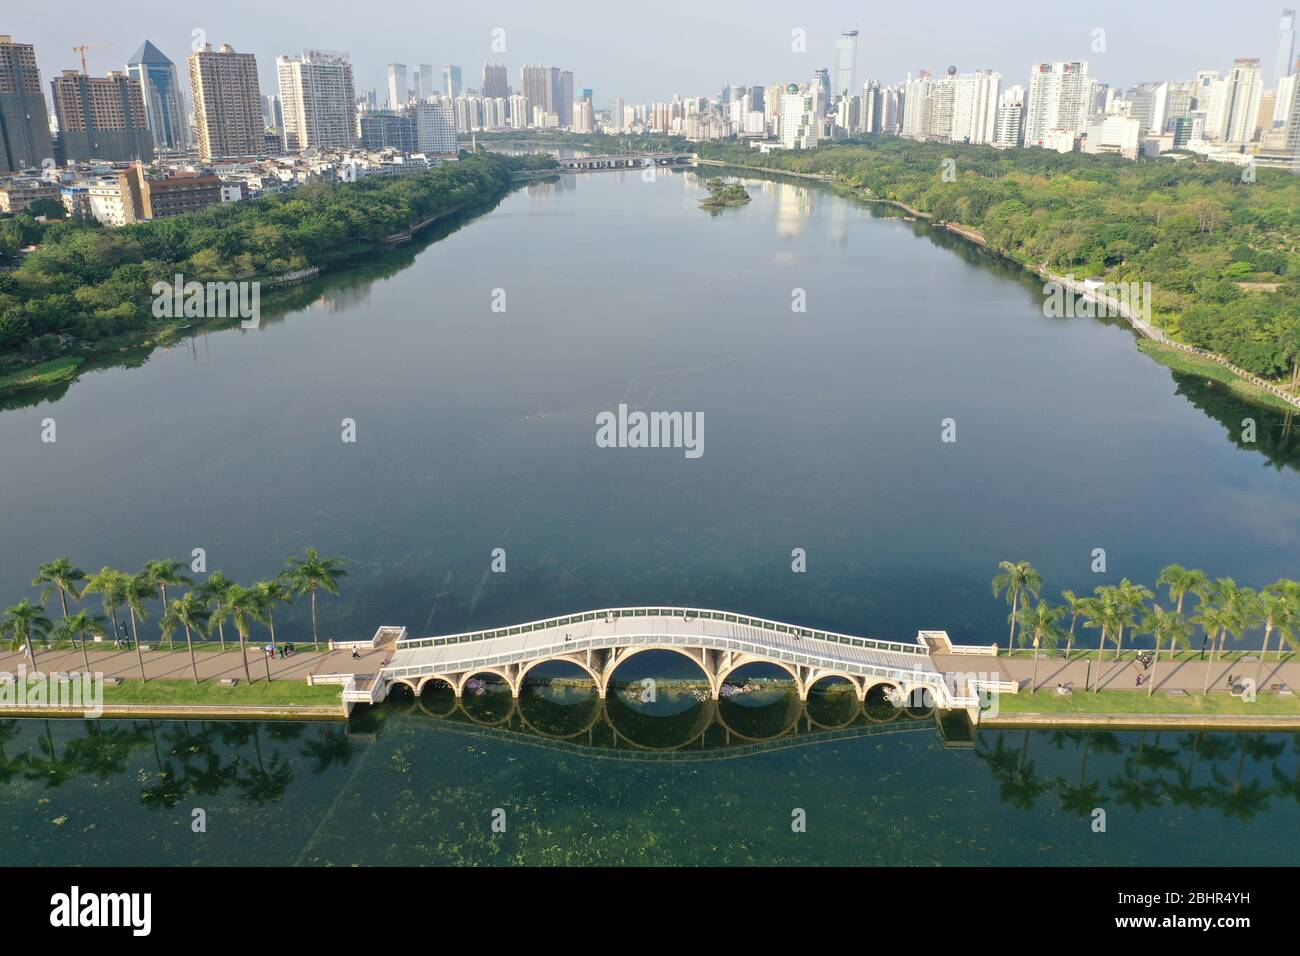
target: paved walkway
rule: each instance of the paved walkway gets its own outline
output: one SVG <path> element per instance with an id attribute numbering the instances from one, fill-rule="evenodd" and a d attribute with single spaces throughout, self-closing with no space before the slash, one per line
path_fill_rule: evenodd
<path id="1" fill-rule="evenodd" d="M 1226 691 L 1229 674 L 1253 678 L 1259 665 L 1257 660 L 1205 662 L 1198 660 L 1170 662 L 1166 659 L 1146 671 L 1134 660 L 1115 660 L 1112 651 L 1104 655 L 1100 667 L 1100 688 L 1108 690 L 1148 690 L 1145 684 L 1139 689 L 1134 682 L 1139 674 L 1156 675 L 1156 691 L 1179 689 L 1200 693 L 1204 685 L 1206 669 L 1211 668 L 1211 690 Z M 1034 661 L 1028 658 L 1010 658 L 975 655 L 934 654 L 932 658 L 937 668 L 945 672 L 989 672 L 1001 675 L 1001 679 L 1023 681 L 1026 689 L 1034 671 Z M 1079 691 L 1088 686 L 1089 674 L 1095 681 L 1098 666 L 1095 651 L 1085 660 L 1073 660 L 1067 663 L 1059 658 L 1042 657 L 1038 664 L 1038 687 L 1053 688 L 1058 682 L 1071 683 Z M 1279 664 L 1270 657 L 1263 669 L 1258 690 L 1265 692 L 1274 684 L 1285 683 L 1294 691 L 1300 688 L 1300 661 L 1292 660 Z"/>
<path id="2" fill-rule="evenodd" d="M 361 651 L 361 660 L 353 660 L 350 650 L 320 651 L 299 651 L 286 659 L 272 658 L 270 667 L 272 678 L 306 680 L 309 674 L 358 673 L 376 673 L 391 654 L 391 648 Z M 145 673 L 148 679 L 193 679 L 189 655 L 182 644 L 177 651 L 143 650 Z M 138 680 L 141 676 L 135 649 L 97 649 L 91 644 L 88 649 L 92 671 L 101 672 L 104 676 Z M 236 643 L 232 651 L 195 651 L 195 657 L 200 680 L 244 677 L 241 653 Z M 85 670 L 80 649 L 42 652 L 38 647 L 36 655 L 38 668 L 43 672 Z M 262 645 L 250 645 L 248 654 L 249 670 L 254 681 L 265 679 L 267 671 Z M 30 666 L 24 653 L 0 651 L 0 672 L 17 673 L 19 666 Z"/>

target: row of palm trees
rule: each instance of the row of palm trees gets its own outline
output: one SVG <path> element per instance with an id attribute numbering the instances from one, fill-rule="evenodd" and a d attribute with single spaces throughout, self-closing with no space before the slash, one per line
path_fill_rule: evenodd
<path id="1" fill-rule="evenodd" d="M 223 651 L 226 647 L 225 622 L 231 621 L 239 639 L 246 679 L 251 683 L 247 647 L 253 622 L 267 626 L 272 647 L 276 647 L 274 612 L 281 603 L 291 603 L 294 597 L 310 595 L 313 642 L 319 643 L 317 620 L 317 593 L 339 594 L 339 580 L 347 575 L 341 558 L 323 556 L 310 547 L 302 558 L 290 558 L 280 575 L 244 587 L 216 570 L 198 585 L 181 573 L 182 563 L 169 559 L 151 560 L 136 574 L 106 567 L 89 576 L 65 557 L 41 565 L 31 586 L 42 588 L 37 604 L 26 599 L 8 608 L 0 622 L 0 639 L 7 637 L 25 648 L 32 670 L 37 671 L 34 643 L 52 639 L 80 647 L 86 670 L 91 671 L 86 637 L 115 637 L 120 633 L 119 612 L 126 611 L 142 680 L 147 680 L 139 638 L 139 623 L 148 620 L 151 602 L 161 600 L 160 632 L 172 649 L 177 630 L 184 632 L 195 683 L 199 682 L 193 643 L 194 636 L 209 637 L 215 628 Z M 83 608 L 72 613 L 69 605 L 94 594 L 101 596 L 103 615 Z M 45 603 L 57 593 L 63 617 L 55 623 L 45 613 Z M 176 593 L 183 585 L 190 589 L 181 595 Z"/>
<path id="2" fill-rule="evenodd" d="M 1030 693 L 1036 691 L 1039 651 L 1055 652 L 1064 641 L 1067 657 L 1073 648 L 1077 624 L 1100 631 L 1097 659 L 1099 666 L 1108 641 L 1115 645 L 1115 659 L 1120 657 L 1126 632 L 1131 639 L 1143 634 L 1154 638 L 1155 654 L 1151 679 L 1147 683 L 1148 696 L 1153 693 L 1162 650 L 1190 649 L 1194 629 L 1199 626 L 1210 645 L 1210 665 L 1206 668 L 1203 692 L 1208 692 L 1213 664 L 1224 651 L 1228 638 L 1239 642 L 1246 632 L 1262 626 L 1263 640 L 1254 682 L 1258 685 L 1274 633 L 1278 635 L 1275 659 L 1281 660 L 1285 645 L 1300 652 L 1300 582 L 1283 578 L 1259 590 L 1237 585 L 1232 578 L 1209 579 L 1205 572 L 1172 564 L 1162 569 L 1155 583 L 1167 591 L 1170 610 L 1155 602 L 1156 593 L 1125 578 L 1117 585 L 1097 586 L 1093 596 L 1079 596 L 1069 590 L 1062 591 L 1063 604 L 1055 605 L 1039 597 L 1042 586 L 1041 575 L 1027 562 L 1002 561 L 992 583 L 994 596 L 1004 596 L 1011 606 L 1008 647 L 1033 646 L 1035 663 Z M 1189 595 L 1196 599 L 1196 614 L 1185 617 L 1184 604 Z M 1061 624 L 1067 614 L 1071 621 L 1067 632 Z M 1088 689 L 1100 690 L 1100 665 L 1096 685 Z"/>

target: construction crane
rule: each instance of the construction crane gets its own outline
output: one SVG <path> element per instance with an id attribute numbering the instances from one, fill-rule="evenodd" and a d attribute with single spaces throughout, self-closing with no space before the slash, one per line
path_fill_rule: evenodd
<path id="1" fill-rule="evenodd" d="M 86 50 L 101 47 L 105 47 L 112 44 L 105 42 L 100 43 L 82 44 L 72 48 L 73 52 L 79 53 L 81 61 L 83 75 L 88 77 L 88 72 L 86 58 L 85 54 Z"/>

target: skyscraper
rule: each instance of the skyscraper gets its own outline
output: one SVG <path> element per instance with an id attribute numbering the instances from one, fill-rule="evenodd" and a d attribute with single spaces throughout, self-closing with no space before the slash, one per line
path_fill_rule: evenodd
<path id="1" fill-rule="evenodd" d="M 574 80 L 572 71 L 565 70 L 559 73 L 559 86 L 554 108 L 558 116 L 560 125 L 565 127 L 573 125 L 574 90 Z"/>
<path id="2" fill-rule="evenodd" d="M 999 73 L 989 70 L 978 70 L 973 73 L 956 75 L 952 116 L 949 138 L 954 142 L 977 144 L 993 143 L 995 137 L 1001 77 Z"/>
<path id="3" fill-rule="evenodd" d="M 200 157 L 205 162 L 213 159 L 257 156 L 265 151 L 265 139 L 261 113 L 261 97 L 255 55 L 248 53 L 238 53 L 227 43 L 216 52 L 210 44 L 205 44 L 204 49 L 188 56 L 188 66 Z"/>
<path id="4" fill-rule="evenodd" d="M 1223 97 L 1223 109 L 1220 131 L 1221 138 L 1228 144 L 1244 144 L 1254 140 L 1262 88 L 1260 60 L 1252 58 L 1241 58 L 1236 60 L 1225 81 L 1226 85 Z"/>
<path id="5" fill-rule="evenodd" d="M 836 42 L 836 61 L 833 92 L 838 95 L 846 95 L 856 92 L 856 77 L 858 42 L 858 30 L 843 31 Z"/>
<path id="6" fill-rule="evenodd" d="M 284 121 L 284 142 L 286 150 L 300 150 L 308 148 L 340 149 L 354 145 L 356 137 L 356 102 L 352 68 L 347 55 L 329 51 L 305 50 L 300 57 L 277 57 L 277 70 Z"/>
<path id="7" fill-rule="evenodd" d="M 1086 128 L 1090 111 L 1092 87 L 1087 62 L 1068 62 L 1042 63 L 1032 66 L 1024 124 L 1024 145 L 1029 146 L 1043 146 L 1052 131 L 1075 135 Z"/>
<path id="8" fill-rule="evenodd" d="M 408 90 L 405 64 L 391 63 L 387 65 L 388 88 L 388 104 L 390 109 L 399 109 L 406 105 L 408 98 Z"/>
<path id="9" fill-rule="evenodd" d="M 153 139 L 148 127 L 142 90 L 126 73 L 111 71 L 104 77 L 91 77 L 74 70 L 66 70 L 51 81 L 53 103 L 62 140 L 64 158 L 71 160 L 96 159 L 114 161 L 153 160 Z"/>
<path id="10" fill-rule="evenodd" d="M 1283 9 L 1282 14 L 1277 47 L 1275 57 L 1272 85 L 1276 90 L 1282 79 L 1290 75 L 1293 69 L 1295 57 L 1296 29 L 1295 25 L 1296 11 L 1292 9 Z"/>
<path id="11" fill-rule="evenodd" d="M 482 77 L 482 92 L 485 97 L 506 97 L 510 95 L 506 65 L 484 62 Z"/>
<path id="12" fill-rule="evenodd" d="M 528 115 L 524 123 L 515 125 L 531 126 L 533 122 L 533 113 L 537 110 L 547 111 L 549 107 L 549 78 L 547 68 L 539 64 L 525 64 L 521 70 L 521 81 L 520 92 L 528 101 Z"/>
<path id="13" fill-rule="evenodd" d="M 461 67 L 454 65 L 445 65 L 443 69 L 443 94 L 453 100 L 460 95 L 462 87 L 462 76 Z"/>
<path id="14" fill-rule="evenodd" d="M 144 103 L 147 123 L 156 147 L 167 149 L 183 149 L 189 145 L 190 135 L 183 96 L 174 63 L 157 49 L 150 41 L 146 40 L 126 64 L 127 74 L 139 85 Z"/>
<path id="15" fill-rule="evenodd" d="M 415 74 L 415 95 L 417 99 L 422 100 L 439 92 L 436 83 L 432 66 L 428 64 L 419 64 Z"/>
<path id="16" fill-rule="evenodd" d="M 49 130 L 48 117 L 33 45 L 14 43 L 10 35 L 0 35 L 0 173 L 41 168 L 44 159 L 53 160 L 53 147 Z"/>

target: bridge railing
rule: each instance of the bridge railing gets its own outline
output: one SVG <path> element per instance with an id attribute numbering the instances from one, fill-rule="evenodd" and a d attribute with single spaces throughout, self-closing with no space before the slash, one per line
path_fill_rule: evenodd
<path id="1" fill-rule="evenodd" d="M 557 641 L 540 647 L 520 648 L 491 655 L 452 657 L 437 661 L 403 665 L 391 665 L 382 669 L 380 673 L 393 679 L 465 672 L 545 659 L 589 650 L 651 645 L 660 646 L 677 645 L 735 651 L 828 670 L 842 670 L 865 676 L 873 676 L 929 688 L 941 706 L 949 707 L 954 696 L 943 674 L 936 671 L 895 667 L 801 651 L 736 638 L 705 635 L 667 635 L 648 633 L 623 635 L 608 634 Z"/>
<path id="2" fill-rule="evenodd" d="M 554 627 L 573 626 L 585 623 L 603 623 L 625 618 L 650 617 L 671 617 L 687 620 L 711 620 L 761 628 L 778 633 L 871 649 L 924 656 L 928 656 L 928 648 L 922 644 L 865 638 L 798 626 L 743 614 L 706 609 L 671 607 L 629 607 L 601 609 L 534 621 L 512 626 L 433 637 L 403 640 L 397 645 L 398 649 L 448 645 L 518 635 Z"/>

